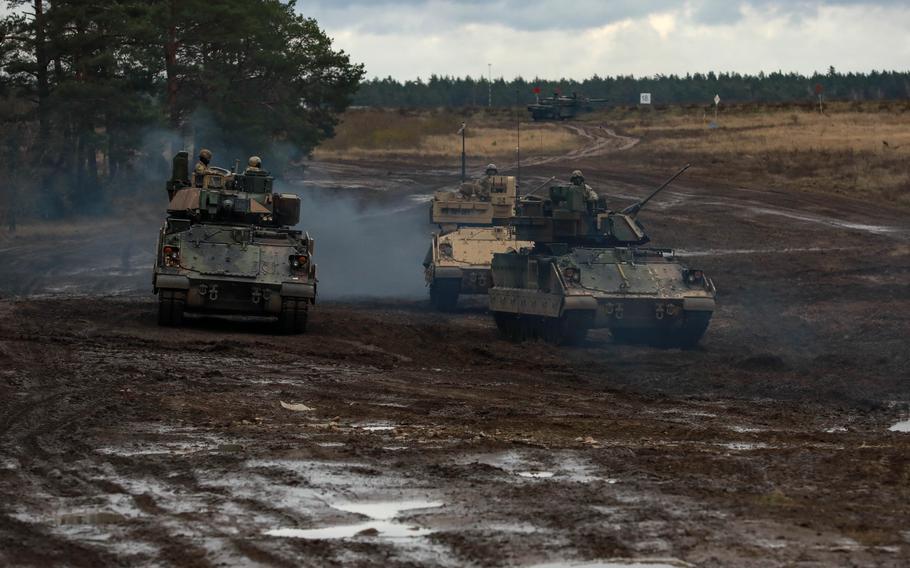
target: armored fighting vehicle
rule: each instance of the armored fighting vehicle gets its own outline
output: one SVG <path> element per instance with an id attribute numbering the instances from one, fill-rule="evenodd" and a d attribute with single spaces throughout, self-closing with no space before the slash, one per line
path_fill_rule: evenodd
<path id="1" fill-rule="evenodd" d="M 609 210 L 603 198 L 591 200 L 583 186 L 550 186 L 548 198 L 528 197 L 521 199 L 513 223 L 517 238 L 535 241 L 531 249 L 494 255 L 492 263 L 493 286 L 489 292 L 491 310 L 501 334 L 514 340 L 539 338 L 556 343 L 572 343 L 582 340 L 590 328 L 609 328 L 615 341 L 650 344 L 655 346 L 690 348 L 696 345 L 706 330 L 715 307 L 716 286 L 702 271 L 684 266 L 674 256 L 672 250 L 644 247 L 650 240 L 636 216 L 646 203 L 686 170 L 687 166 L 645 199 L 620 211 Z"/>
<path id="2" fill-rule="evenodd" d="M 527 106 L 534 121 L 551 120 L 565 120 L 574 118 L 579 114 L 593 111 L 599 105 L 607 102 L 606 99 L 595 99 L 579 96 L 575 93 L 570 96 L 563 96 L 556 93 L 551 97 L 538 98 L 536 102 Z"/>
<path id="3" fill-rule="evenodd" d="M 431 304 L 438 310 L 449 311 L 455 309 L 460 294 L 486 294 L 491 285 L 490 264 L 494 253 L 503 253 L 533 244 L 517 241 L 507 223 L 514 213 L 516 197 L 516 179 L 510 176 L 489 175 L 482 179 L 464 184 L 457 192 L 440 191 L 435 193 L 431 203 L 430 218 L 441 229 L 432 236 L 432 242 L 424 261 L 425 279 L 429 287 Z"/>
<path id="4" fill-rule="evenodd" d="M 159 297 L 158 324 L 166 326 L 181 325 L 185 312 L 266 316 L 277 317 L 280 332 L 301 333 L 305 331 L 309 306 L 315 303 L 317 286 L 316 267 L 313 261 L 314 241 L 309 235 L 292 228 L 299 222 L 300 200 L 295 194 L 272 193 L 273 178 L 264 171 L 231 172 L 222 168 L 208 168 L 205 174 L 196 174 L 190 179 L 187 152 L 180 152 L 174 157 L 172 176 L 167 185 L 169 201 L 167 218 L 159 233 L 153 280 L 154 291 Z"/>

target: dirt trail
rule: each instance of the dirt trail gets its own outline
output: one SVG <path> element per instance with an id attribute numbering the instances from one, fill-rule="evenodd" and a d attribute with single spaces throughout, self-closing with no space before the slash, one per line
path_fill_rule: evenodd
<path id="1" fill-rule="evenodd" d="M 503 565 L 661 558 L 669 566 L 906 565 L 910 559 L 910 435 L 899 422 L 909 419 L 910 251 L 907 220 L 888 210 L 860 216 L 864 205 L 856 201 L 722 186 L 679 184 L 641 214 L 657 245 L 678 247 L 718 282 L 720 307 L 700 349 L 686 352 L 615 346 L 603 331 L 575 349 L 500 340 L 481 300 L 467 302 L 456 315 L 430 313 L 424 299 L 379 298 L 317 304 L 307 336 L 274 336 L 268 322 L 195 318 L 179 331 L 157 328 L 141 257 L 153 245 L 154 227 L 125 230 L 117 245 L 133 241 L 126 273 L 117 273 L 103 249 L 111 234 L 86 231 L 77 239 L 14 243 L 3 247 L 0 310 L 0 565 L 235 565 L 324 566 Z M 582 158 L 527 167 L 529 179 L 582 167 L 593 185 L 621 202 L 645 195 L 653 181 L 609 169 L 588 153 Z M 393 212 L 414 190 L 403 185 L 390 196 L 375 197 Z M 445 177 L 430 173 L 415 182 L 428 188 Z M 53 250 L 75 257 L 72 264 L 51 261 Z M 49 295 L 47 284 L 61 281 L 72 286 Z M 361 163 L 363 177 L 380 171 Z M 280 402 L 312 409 L 291 411 Z M 422 278 L 417 257 L 412 278 Z"/>

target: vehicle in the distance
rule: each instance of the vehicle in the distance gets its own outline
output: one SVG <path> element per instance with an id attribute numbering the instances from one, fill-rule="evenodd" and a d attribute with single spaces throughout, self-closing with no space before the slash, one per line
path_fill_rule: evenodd
<path id="1" fill-rule="evenodd" d="M 580 114 L 591 112 L 608 101 L 607 100 L 584 97 L 574 93 L 570 96 L 564 96 L 557 93 L 550 97 L 538 97 L 535 103 L 528 105 L 527 109 L 534 121 L 555 120 L 566 120 L 575 118 Z"/>

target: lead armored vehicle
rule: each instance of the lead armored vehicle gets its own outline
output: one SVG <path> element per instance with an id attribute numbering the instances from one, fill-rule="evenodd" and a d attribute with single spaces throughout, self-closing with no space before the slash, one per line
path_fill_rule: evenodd
<path id="1" fill-rule="evenodd" d="M 153 280 L 154 291 L 159 297 L 158 325 L 172 326 L 181 325 L 185 312 L 277 317 L 279 330 L 285 333 L 305 332 L 309 306 L 315 303 L 317 286 L 316 267 L 313 261 L 314 241 L 307 234 L 292 228 L 299 222 L 300 200 L 297 195 L 272 192 L 273 178 L 263 171 L 231 172 L 221 168 L 208 168 L 204 175 L 196 174 L 190 179 L 187 152 L 180 152 L 174 157 L 172 176 L 167 185 L 169 201 L 167 218 L 159 233 Z"/>
<path id="2" fill-rule="evenodd" d="M 696 345 L 706 330 L 715 307 L 716 286 L 702 271 L 685 266 L 675 258 L 671 250 L 645 247 L 650 240 L 636 216 L 644 205 L 683 172 L 688 165 L 645 199 L 621 211 L 610 211 L 602 198 L 592 199 L 583 185 L 551 186 L 547 198 L 527 197 L 520 201 L 516 215 L 512 220 L 518 238 L 534 241 L 533 248 L 494 255 L 492 263 L 493 286 L 489 292 L 491 310 L 501 334 L 514 340 L 540 338 L 556 343 L 580 342 L 590 328 L 609 328 L 615 341 L 641 343 L 664 347 L 690 348 Z"/>
<path id="3" fill-rule="evenodd" d="M 438 310 L 449 311 L 456 307 L 459 296 L 463 294 L 486 294 L 491 285 L 490 264 L 494 253 L 503 253 L 533 244 L 518 241 L 507 224 L 514 213 L 516 197 L 516 181 L 514 177 L 495 175 L 495 167 L 488 167 L 488 174 L 485 178 L 464 184 L 457 192 L 440 191 L 435 193 L 431 203 L 430 219 L 439 226 L 439 232 L 433 235 L 431 244 L 424 261 L 425 279 L 429 287 L 431 304 Z"/>

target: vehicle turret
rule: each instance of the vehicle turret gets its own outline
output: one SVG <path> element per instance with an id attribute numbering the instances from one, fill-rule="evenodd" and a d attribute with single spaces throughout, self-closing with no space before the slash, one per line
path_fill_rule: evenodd
<path id="1" fill-rule="evenodd" d="M 513 176 L 489 175 L 462 184 L 457 191 L 439 191 L 434 194 L 431 204 L 430 215 L 431 222 L 440 226 L 443 232 L 449 232 L 464 226 L 483 226 L 506 225 L 514 214 L 517 191 L 516 180 Z"/>
<path id="2" fill-rule="evenodd" d="M 300 210 L 300 200 L 297 195 L 273 192 L 274 178 L 265 171 L 248 169 L 242 173 L 211 166 L 196 184 L 190 182 L 188 152 L 182 151 L 176 154 L 173 160 L 172 175 L 166 186 L 169 199 L 168 213 L 171 217 L 187 219 L 194 222 L 234 223 L 241 222 L 267 227 L 292 227 L 299 222 Z"/>
<path id="3" fill-rule="evenodd" d="M 576 184 L 550 186 L 548 197 L 543 198 L 532 195 L 526 196 L 519 201 L 516 215 L 512 220 L 517 239 L 535 241 L 539 247 L 558 244 L 570 247 L 632 246 L 647 244 L 650 239 L 636 217 L 639 212 L 652 198 L 669 185 L 691 166 L 687 165 L 679 171 L 644 199 L 620 211 L 609 209 L 603 196 L 593 199 L 589 187 Z"/>

